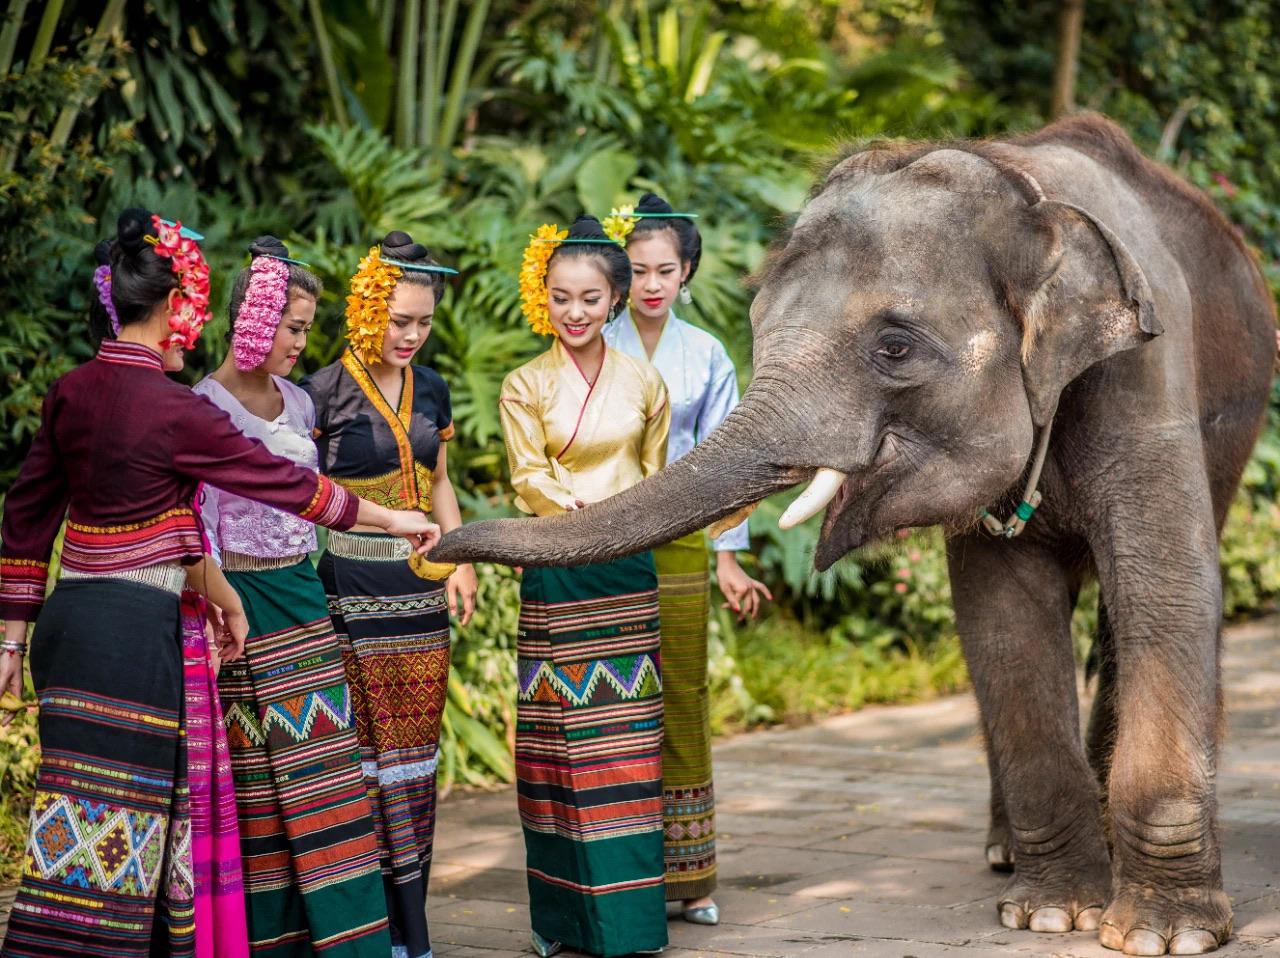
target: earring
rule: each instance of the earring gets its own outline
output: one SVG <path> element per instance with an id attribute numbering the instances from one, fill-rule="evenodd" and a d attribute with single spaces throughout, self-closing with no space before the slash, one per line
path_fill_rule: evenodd
<path id="1" fill-rule="evenodd" d="M 687 284 L 682 283 L 679 289 L 679 300 L 684 305 L 690 305 L 692 302 L 692 296 Z"/>
<path id="2" fill-rule="evenodd" d="M 618 305 L 615 303 L 610 305 L 607 316 L 606 322 L 610 322 L 614 320 L 618 312 Z"/>

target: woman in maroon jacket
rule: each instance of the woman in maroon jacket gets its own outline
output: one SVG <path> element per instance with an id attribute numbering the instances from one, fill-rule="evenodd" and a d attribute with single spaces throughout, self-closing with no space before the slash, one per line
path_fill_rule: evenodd
<path id="1" fill-rule="evenodd" d="M 179 600 L 186 566 L 201 560 L 203 543 L 192 496 L 202 480 L 337 530 L 366 522 L 407 538 L 424 555 L 440 534 L 421 512 L 396 512 L 356 498 L 326 478 L 273 455 L 237 430 L 223 410 L 163 375 L 162 352 L 191 348 L 207 315 L 207 269 L 194 235 L 139 209 L 121 214 L 105 280 L 117 338 L 104 340 L 95 359 L 57 380 L 44 401 L 41 429 L 5 502 L 0 549 L 0 612 L 6 624 L 0 647 L 0 692 L 20 692 L 28 622 L 36 620 L 31 667 L 40 702 L 41 761 L 23 876 L 1 955 L 58 958 L 86 955 L 139 956 L 190 952 L 190 914 L 170 915 L 166 902 L 190 900 L 182 859 L 181 816 L 173 816 L 183 682 Z M 59 587 L 43 603 L 51 551 L 66 517 Z"/>

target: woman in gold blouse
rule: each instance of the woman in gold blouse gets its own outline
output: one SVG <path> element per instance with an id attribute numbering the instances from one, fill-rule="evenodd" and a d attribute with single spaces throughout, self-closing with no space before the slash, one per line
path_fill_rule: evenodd
<path id="1" fill-rule="evenodd" d="M 666 943 L 660 752 L 662 721 L 657 580 L 651 553 L 622 560 L 569 568 L 526 569 L 522 581 L 518 652 L 519 685 L 516 748 L 519 805 L 526 845 L 533 945 L 538 955 L 549 956 L 564 947 L 605 957 L 660 950 Z M 565 233 L 549 226 L 539 230 L 526 253 L 521 282 L 525 313 L 536 332 L 555 335 L 551 349 L 505 377 L 500 411 L 514 489 L 520 509 L 539 515 L 557 514 L 615 494 L 663 467 L 670 412 L 663 380 L 651 366 L 606 347 L 601 333 L 627 296 L 632 271 L 623 247 L 606 237 L 597 219 L 583 216 Z"/>

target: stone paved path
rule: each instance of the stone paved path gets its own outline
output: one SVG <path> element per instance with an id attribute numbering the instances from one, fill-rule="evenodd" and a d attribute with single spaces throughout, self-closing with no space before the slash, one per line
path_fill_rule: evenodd
<path id="1" fill-rule="evenodd" d="M 667 958 L 738 956 L 881 956 L 885 958 L 975 958 L 1015 954 L 1085 958 L 1113 957 L 1090 934 L 1044 935 L 1003 930 L 996 921 L 995 900 L 1005 881 L 982 863 L 987 785 L 972 699 L 967 694 L 920 705 L 869 709 L 804 728 L 760 732 L 724 742 L 716 748 L 722 925 L 708 929 L 673 920 Z M 1221 769 L 1220 792 L 1226 887 L 1235 904 L 1237 937 L 1220 953 L 1226 958 L 1280 954 L 1280 620 L 1234 628 L 1229 634 L 1226 679 L 1231 730 Z M 440 806 L 429 912 L 437 958 L 504 958 L 529 953 L 523 853 L 512 791 L 449 799 Z"/>
<path id="2" fill-rule="evenodd" d="M 1088 958 L 1112 956 L 1091 934 L 1049 935 L 1007 931 L 997 923 L 995 902 L 1006 881 L 982 862 L 986 823 L 987 777 L 970 694 L 919 705 L 868 709 L 809 727 L 753 733 L 722 743 L 714 750 L 718 805 L 721 926 L 712 929 L 672 920 L 666 958 L 749 956 L 969 958 L 1016 954 Z M 1225 884 L 1235 904 L 1237 937 L 1220 953 L 1226 958 L 1280 953 L 1280 620 L 1235 628 L 1229 633 L 1226 678 L 1231 729 L 1220 777 L 1221 822 L 1225 846 Z M 436 958 L 507 958 L 527 951 L 528 923 L 523 854 L 512 792 L 448 800 L 440 808 L 429 912 Z"/>

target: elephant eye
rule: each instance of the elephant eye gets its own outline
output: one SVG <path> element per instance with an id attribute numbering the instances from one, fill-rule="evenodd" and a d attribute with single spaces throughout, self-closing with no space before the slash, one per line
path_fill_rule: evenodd
<path id="1" fill-rule="evenodd" d="M 894 339 L 883 342 L 877 350 L 878 354 L 890 359 L 897 360 L 905 359 L 909 355 L 911 348 L 907 342 L 899 339 Z"/>

